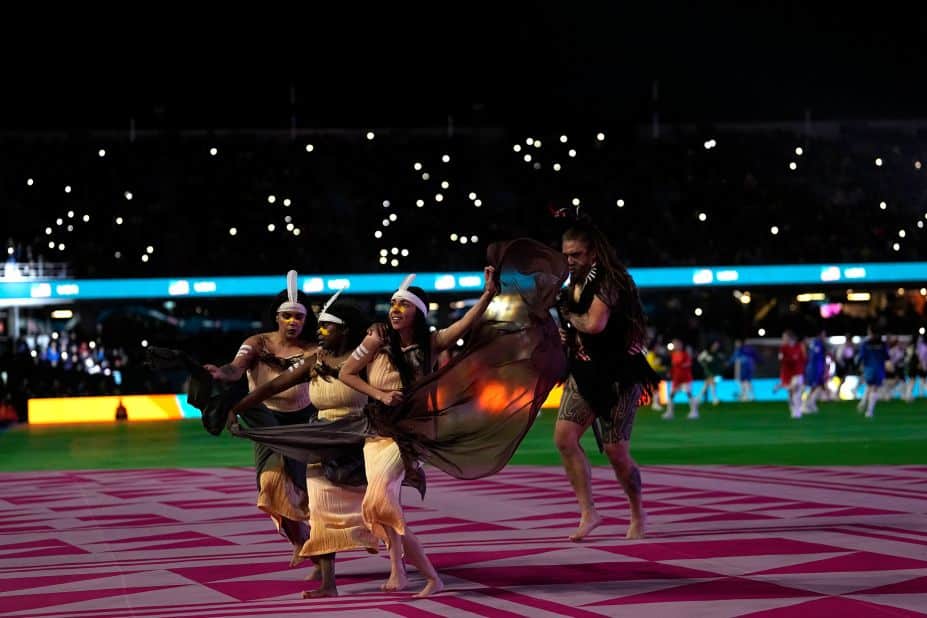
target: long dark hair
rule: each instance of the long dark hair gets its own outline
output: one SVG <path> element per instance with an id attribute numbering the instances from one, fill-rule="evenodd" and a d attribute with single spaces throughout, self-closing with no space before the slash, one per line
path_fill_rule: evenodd
<path id="1" fill-rule="evenodd" d="M 361 343 L 366 335 L 366 331 L 371 322 L 361 309 L 349 302 L 345 301 L 337 301 L 328 308 L 327 312 L 343 320 L 342 328 L 346 330 L 343 346 L 345 350 L 353 350 Z"/>
<path id="2" fill-rule="evenodd" d="M 431 373 L 433 367 L 432 362 L 431 335 L 426 315 L 416 306 L 416 313 L 413 323 L 413 340 L 418 346 L 423 355 L 422 367 L 424 374 Z M 404 388 L 408 388 L 416 379 L 415 368 L 410 365 L 402 351 L 402 345 L 398 331 L 393 329 L 388 321 L 389 349 L 390 358 L 399 372 Z M 429 303 L 428 298 L 424 290 L 416 286 L 409 286 L 408 291 L 422 300 L 426 307 Z"/>
<path id="3" fill-rule="evenodd" d="M 618 306 L 612 309 L 612 313 L 628 317 L 622 336 L 625 344 L 629 347 L 636 344 L 642 345 L 646 339 L 646 320 L 636 284 L 625 266 L 618 260 L 615 250 L 598 227 L 587 221 L 577 221 L 563 233 L 562 239 L 581 242 L 595 253 L 597 267 L 602 284 L 614 286 L 618 292 Z"/>
<path id="4" fill-rule="evenodd" d="M 301 291 L 297 291 L 297 302 L 303 305 L 307 309 L 303 329 L 298 340 L 308 343 L 313 343 L 317 342 L 317 336 L 318 322 L 316 317 L 310 308 L 310 303 L 307 296 Z M 288 300 L 288 294 L 285 289 L 275 296 L 272 304 L 268 307 L 265 319 L 269 330 L 277 331 L 276 317 L 277 310 L 281 304 Z"/>

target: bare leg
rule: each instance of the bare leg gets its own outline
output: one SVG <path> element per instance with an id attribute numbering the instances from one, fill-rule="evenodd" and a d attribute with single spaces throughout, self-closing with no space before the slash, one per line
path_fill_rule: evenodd
<path id="1" fill-rule="evenodd" d="M 557 420 L 555 427 L 555 443 L 559 451 L 568 477 L 576 495 L 579 503 L 581 514 L 579 528 L 568 538 L 575 542 L 582 539 L 601 523 L 601 519 L 595 508 L 590 488 L 591 470 L 589 462 L 579 442 L 580 437 L 587 427 L 565 420 Z"/>
<path id="2" fill-rule="evenodd" d="M 402 590 L 407 586 L 408 582 L 403 561 L 403 541 L 399 534 L 392 527 L 384 527 L 387 533 L 388 539 L 390 563 L 390 574 L 388 580 L 381 586 L 381 590 L 389 592 Z"/>
<path id="3" fill-rule="evenodd" d="M 630 454 L 630 446 L 628 441 L 623 440 L 615 444 L 606 444 L 605 452 L 616 474 L 618 480 L 627 495 L 630 509 L 630 518 L 629 525 L 626 535 L 627 539 L 640 539 L 645 537 L 645 531 L 646 515 L 642 508 L 642 487 L 640 471 Z"/>
<path id="4" fill-rule="evenodd" d="M 414 534 L 407 527 L 405 535 L 402 536 L 402 542 L 406 555 L 410 561 L 426 579 L 426 586 L 414 596 L 417 598 L 422 598 L 441 591 L 444 585 L 437 572 L 427 556 L 420 542 Z"/>
<path id="5" fill-rule="evenodd" d="M 339 595 L 335 582 L 335 574 L 334 570 L 335 554 L 331 553 L 313 558 L 321 575 L 321 586 L 317 589 L 303 592 L 301 597 L 306 598 L 334 597 Z"/>

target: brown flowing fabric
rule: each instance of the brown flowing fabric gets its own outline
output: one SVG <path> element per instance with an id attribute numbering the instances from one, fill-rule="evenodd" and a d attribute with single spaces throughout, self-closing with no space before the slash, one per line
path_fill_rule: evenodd
<path id="1" fill-rule="evenodd" d="M 499 277 L 500 291 L 470 335 L 467 347 L 446 366 L 414 383 L 401 406 L 365 417 L 345 418 L 338 421 L 257 429 L 232 428 L 234 434 L 254 440 L 288 456 L 306 461 L 317 461 L 330 455 L 339 448 L 359 444 L 369 435 L 388 435 L 395 438 L 404 452 L 414 455 L 456 478 L 474 479 L 495 473 L 506 465 L 536 418 L 551 388 L 565 377 L 566 360 L 550 310 L 567 276 L 567 265 L 561 254 L 529 238 L 490 245 L 487 258 Z"/>

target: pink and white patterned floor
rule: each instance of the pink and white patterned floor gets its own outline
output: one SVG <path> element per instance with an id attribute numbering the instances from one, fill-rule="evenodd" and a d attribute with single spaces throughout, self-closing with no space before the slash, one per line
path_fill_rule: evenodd
<path id="1" fill-rule="evenodd" d="M 927 616 L 927 466 L 828 468 L 671 466 L 644 468 L 645 505 L 649 513 L 649 537 L 642 541 L 624 541 L 627 509 L 609 469 L 594 469 L 597 503 L 607 518 L 586 542 L 577 545 L 566 540 L 577 521 L 577 507 L 562 470 L 555 468 L 512 468 L 485 480 L 462 482 L 432 472 L 426 501 L 405 493 L 408 518 L 446 582 L 446 592 L 428 599 L 413 600 L 410 593 L 380 593 L 378 587 L 387 574 L 387 557 L 348 552 L 338 555 L 339 599 L 301 600 L 300 591 L 316 586 L 302 581 L 309 568 L 288 569 L 290 549 L 255 508 L 253 472 L 242 468 L 0 473 L 0 616 L 63 618 L 300 616 L 314 610 L 342 616 L 633 616 L 637 618 L 753 616 Z M 422 582 L 412 571 L 413 588 Z"/>

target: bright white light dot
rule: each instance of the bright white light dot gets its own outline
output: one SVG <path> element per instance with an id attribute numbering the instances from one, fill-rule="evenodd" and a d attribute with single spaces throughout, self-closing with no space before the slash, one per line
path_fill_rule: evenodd
<path id="1" fill-rule="evenodd" d="M 229 234 L 230 236 L 234 236 L 237 235 L 237 228 L 233 227 L 232 226 L 229 230 Z"/>
<path id="2" fill-rule="evenodd" d="M 542 147 L 542 143 L 541 140 L 537 139 L 536 139 L 533 145 L 534 145 L 535 148 L 539 148 L 538 149 Z"/>
<path id="3" fill-rule="evenodd" d="M 89 222 L 90 218 L 90 216 L 86 214 L 82 217 L 83 222 Z"/>
<path id="4" fill-rule="evenodd" d="M 703 310 L 699 307 L 696 307 L 694 311 L 694 315 L 696 316 L 700 316 L 703 314 Z"/>
<path id="5" fill-rule="evenodd" d="M 477 194 L 474 192 L 470 192 L 468 195 L 468 197 L 471 201 L 477 199 Z"/>
<path id="6" fill-rule="evenodd" d="M 398 217 L 397 216 L 395 213 L 393 213 L 389 215 L 390 222 L 391 221 L 396 221 Z"/>
<path id="7" fill-rule="evenodd" d="M 779 233 L 779 229 L 778 226 L 774 226 L 776 225 L 772 226 L 771 225 L 770 232 L 772 235 L 776 235 Z"/>
<path id="8" fill-rule="evenodd" d="M 521 151 L 522 149 L 521 145 L 519 144 L 515 144 L 513 147 L 513 151 L 517 153 Z"/>
<path id="9" fill-rule="evenodd" d="M 420 171 L 422 168 L 422 164 L 419 162 L 415 162 L 413 166 L 414 170 L 416 171 Z"/>
<path id="10" fill-rule="evenodd" d="M 382 205 L 385 209 L 386 208 L 390 207 L 391 203 L 389 200 L 383 200 Z"/>
<path id="11" fill-rule="evenodd" d="M 789 169 L 793 171 L 797 170 L 797 163 L 793 161 L 789 163 Z"/>
<path id="12" fill-rule="evenodd" d="M 399 260 L 395 258 L 390 261 L 391 266 L 396 267 L 399 265 Z"/>
<path id="13" fill-rule="evenodd" d="M 72 189 L 70 185 L 66 185 L 64 189 L 65 193 L 71 193 Z"/>
<path id="14" fill-rule="evenodd" d="M 121 217 L 116 217 L 115 222 L 118 225 L 122 225 L 123 223 L 123 218 Z"/>
<path id="15" fill-rule="evenodd" d="M 570 149 L 568 152 L 568 156 L 572 158 L 573 158 L 576 156 L 577 152 L 575 149 Z"/>
<path id="16" fill-rule="evenodd" d="M 211 147 L 209 151 L 209 154 L 212 156 L 216 156 L 218 153 L 218 149 L 215 147 Z"/>
<path id="17" fill-rule="evenodd" d="M 893 250 L 897 252 L 898 250 L 899 252 L 901 247 L 900 244 L 896 242 L 892 246 Z"/>
<path id="18" fill-rule="evenodd" d="M 794 153 L 798 156 L 802 156 L 803 154 L 803 148 L 799 147 L 796 147 Z"/>
<path id="19" fill-rule="evenodd" d="M 458 236 L 456 233 L 452 233 L 451 235 L 450 233 L 450 240 L 455 242 L 458 240 Z"/>
<path id="20" fill-rule="evenodd" d="M 441 184 L 441 188 L 444 189 L 448 189 L 449 187 L 449 182 L 445 181 L 442 181 Z"/>
<path id="21" fill-rule="evenodd" d="M 450 161 L 450 157 L 448 154 L 444 154 L 442 157 L 442 162 L 447 163 L 451 162 Z"/>
<path id="22" fill-rule="evenodd" d="M 69 218 L 73 218 L 74 216 L 74 212 L 73 210 L 69 210 L 67 214 L 68 219 Z"/>
<path id="23" fill-rule="evenodd" d="M 533 145 L 534 141 L 532 137 L 531 139 L 530 137 L 526 139 L 526 144 L 530 146 L 531 145 Z"/>
<path id="24" fill-rule="evenodd" d="M 566 135 L 561 135 L 560 138 L 559 137 L 561 143 L 567 143 L 568 139 L 568 136 Z"/>
<path id="25" fill-rule="evenodd" d="M 116 251 L 114 254 L 114 256 L 116 259 L 120 259 L 122 255 L 120 251 Z"/>
<path id="26" fill-rule="evenodd" d="M 905 238 L 906 234 L 906 231 L 902 229 L 898 231 L 898 236 L 901 238 Z"/>
<path id="27" fill-rule="evenodd" d="M 50 241 L 48 245 L 49 247 L 49 248 L 53 249 L 55 246 L 55 245 L 54 241 Z"/>
<path id="28" fill-rule="evenodd" d="M 149 257 L 147 254 L 143 254 L 141 257 L 141 261 L 146 263 L 149 261 Z"/>
<path id="29" fill-rule="evenodd" d="M 124 191 L 124 196 L 126 200 L 130 201 L 133 199 L 133 195 L 132 192 L 128 191 Z"/>
<path id="30" fill-rule="evenodd" d="M 150 245 L 146 247 L 146 253 L 151 254 L 154 252 L 154 247 Z"/>
<path id="31" fill-rule="evenodd" d="M 424 206 L 424 200 L 420 199 L 419 199 L 417 200 L 416 201 L 416 206 L 420 208 Z"/>
<path id="32" fill-rule="evenodd" d="M 13 247 L 8 247 L 8 251 L 7 249 L 8 255 L 13 255 L 14 251 L 15 251 Z"/>
<path id="33" fill-rule="evenodd" d="M 557 163 L 554 163 L 553 166 L 553 170 L 558 172 L 559 171 L 561 170 L 561 164 Z"/>
<path id="34" fill-rule="evenodd" d="M 923 221 L 919 221 L 917 222 L 917 226 L 919 229 L 923 229 L 924 227 L 924 223 Z"/>
<path id="35" fill-rule="evenodd" d="M 384 227 L 388 227 L 390 223 L 389 219 L 383 219 L 381 222 L 381 223 Z"/>
<path id="36" fill-rule="evenodd" d="M 879 208 L 882 210 L 886 210 L 887 206 L 887 202 L 883 201 L 881 203 L 880 201 Z"/>
<path id="37" fill-rule="evenodd" d="M 293 229 L 293 235 L 295 236 L 299 236 L 301 233 L 301 228 L 297 227 Z"/>
<path id="38" fill-rule="evenodd" d="M 393 247 L 392 249 L 391 247 L 390 253 L 393 255 L 397 255 L 399 254 L 399 250 L 397 247 Z"/>
<path id="39" fill-rule="evenodd" d="M 141 341 L 141 345 L 142 347 L 146 347 L 149 345 L 147 340 L 143 340 Z"/>
<path id="40" fill-rule="evenodd" d="M 290 199 L 289 198 L 285 198 L 283 201 L 283 205 L 288 208 L 291 204 L 292 203 Z"/>
<path id="41" fill-rule="evenodd" d="M 915 161 L 914 165 L 915 169 L 919 170 L 922 168 L 922 164 L 921 161 L 917 160 L 919 161 Z"/>
<path id="42" fill-rule="evenodd" d="M 703 222 L 707 220 L 707 214 L 703 212 L 702 212 L 698 214 L 698 217 L 699 221 Z"/>
<path id="43" fill-rule="evenodd" d="M 34 181 L 32 178 L 28 178 L 26 182 L 27 186 L 32 186 L 34 185 Z"/>
<path id="44" fill-rule="evenodd" d="M 101 159 L 102 158 L 106 156 L 106 150 L 101 148 L 101 149 L 98 150 L 98 155 Z"/>
<path id="45" fill-rule="evenodd" d="M 306 152 L 313 152 L 314 150 L 314 145 L 310 143 L 308 144 L 306 144 L 305 149 Z"/>
<path id="46" fill-rule="evenodd" d="M 762 337 L 766 335 L 766 330 L 762 328 L 761 328 L 759 329 L 758 330 L 758 335 Z"/>
<path id="47" fill-rule="evenodd" d="M 72 232 L 74 228 L 74 226 L 72 225 L 68 225 L 67 227 L 67 231 L 70 232 Z"/>
<path id="48" fill-rule="evenodd" d="M 56 224 L 60 226 L 61 225 L 63 224 L 63 219 L 61 218 L 57 218 L 56 220 Z"/>
<path id="49" fill-rule="evenodd" d="M 276 196 L 272 194 L 267 196 L 267 202 L 270 204 L 274 204 L 276 201 Z"/>
<path id="50" fill-rule="evenodd" d="M 271 223 L 267 225 L 267 229 L 270 233 L 271 232 L 275 231 L 275 224 Z"/>
<path id="51" fill-rule="evenodd" d="M 45 232 L 47 235 L 51 235 L 52 233 L 52 229 L 51 227 L 47 227 L 45 228 Z"/>
<path id="52" fill-rule="evenodd" d="M 380 252 L 380 256 L 387 256 L 389 252 L 385 249 L 381 249 Z"/>
<path id="53" fill-rule="evenodd" d="M 421 177 L 423 178 L 421 179 L 426 181 L 430 179 L 430 174 L 427 172 L 423 172 Z"/>
<path id="54" fill-rule="evenodd" d="M 927 328 L 926 330 L 925 327 L 920 327 L 919 330 L 919 334 L 921 335 L 925 335 L 925 332 L 927 332 Z"/>
<path id="55" fill-rule="evenodd" d="M 383 234 L 382 231 L 378 230 L 374 232 L 374 235 L 376 239 L 382 238 Z"/>
<path id="56" fill-rule="evenodd" d="M 530 154 L 526 154 L 522 157 L 525 162 L 529 162 L 532 160 L 532 156 Z"/>
<path id="57" fill-rule="evenodd" d="M 366 134 L 366 139 L 369 140 L 373 140 L 375 137 L 375 133 L 372 131 L 368 131 Z"/>
<path id="58" fill-rule="evenodd" d="M 482 201 L 481 199 L 478 199 L 474 200 L 474 206 L 477 207 L 481 207 L 482 205 Z"/>
<path id="59" fill-rule="evenodd" d="M 401 250 L 401 254 L 403 257 L 407 257 L 409 254 L 409 250 L 407 249 L 403 249 Z"/>
<path id="60" fill-rule="evenodd" d="M 879 167 L 881 167 L 883 163 L 883 161 L 880 156 L 875 159 L 875 165 Z"/>
<path id="61" fill-rule="evenodd" d="M 379 259 L 379 263 L 383 265 L 385 265 L 388 263 L 388 259 L 386 257 L 382 257 Z"/>
<path id="62" fill-rule="evenodd" d="M 601 142 L 605 140 L 605 134 L 601 132 L 598 132 L 596 136 L 597 141 Z"/>
<path id="63" fill-rule="evenodd" d="M 617 207 L 622 208 L 625 206 L 625 201 L 622 199 L 618 199 L 616 202 Z"/>
<path id="64" fill-rule="evenodd" d="M 468 242 L 468 238 L 465 236 L 461 236 L 459 240 L 460 243 L 463 244 L 467 244 Z"/>
<path id="65" fill-rule="evenodd" d="M 465 342 L 464 339 L 460 338 L 461 339 L 458 339 L 456 343 L 458 347 L 462 347 L 463 346 Z"/>
<path id="66" fill-rule="evenodd" d="M 470 238 L 470 242 L 473 243 L 479 242 L 478 241 L 478 236 L 476 235 L 472 235 Z"/>
<path id="67" fill-rule="evenodd" d="M 296 226 L 292 223 L 287 223 L 286 228 L 287 231 L 293 231 L 295 227 Z"/>
<path id="68" fill-rule="evenodd" d="M 575 206 L 579 206 L 581 202 L 579 198 L 573 198 L 572 201 L 572 205 Z"/>
<path id="69" fill-rule="evenodd" d="M 444 197 L 441 193 L 437 193 L 434 197 L 435 201 L 438 202 L 442 202 L 444 198 Z"/>

